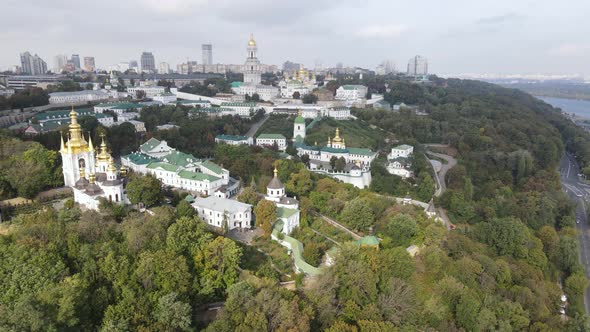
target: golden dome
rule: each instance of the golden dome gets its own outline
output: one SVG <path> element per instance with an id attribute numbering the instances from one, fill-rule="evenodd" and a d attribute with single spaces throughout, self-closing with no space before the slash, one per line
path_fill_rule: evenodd
<path id="1" fill-rule="evenodd" d="M 73 153 L 87 152 L 90 151 L 88 144 L 84 138 L 81 127 L 77 121 L 77 117 L 78 113 L 75 111 L 73 105 L 70 114 L 71 122 L 69 126 L 68 125 L 70 138 L 67 143 L 67 149 Z"/>
<path id="2" fill-rule="evenodd" d="M 107 172 L 109 172 L 113 173 L 117 171 L 116 167 L 115 167 L 113 158 L 111 157 L 110 156 L 109 165 L 107 169 Z"/>
<path id="3" fill-rule="evenodd" d="M 248 41 L 248 46 L 256 46 L 256 42 L 255 41 L 252 32 L 250 35 L 249 43 Z"/>
<path id="4" fill-rule="evenodd" d="M 122 177 L 125 177 L 127 173 L 127 169 L 126 167 L 122 165 L 120 168 L 120 170 L 119 170 Z"/>

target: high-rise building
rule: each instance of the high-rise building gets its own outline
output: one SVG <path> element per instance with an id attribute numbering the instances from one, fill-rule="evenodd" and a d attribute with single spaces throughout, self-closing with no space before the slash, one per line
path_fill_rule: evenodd
<path id="1" fill-rule="evenodd" d="M 81 68 L 80 58 L 78 54 L 72 54 L 71 60 L 74 65 L 76 70 L 82 69 Z"/>
<path id="2" fill-rule="evenodd" d="M 84 57 L 84 70 L 90 72 L 94 71 L 95 69 L 95 58 L 93 57 Z"/>
<path id="3" fill-rule="evenodd" d="M 141 70 L 144 72 L 156 72 L 155 60 L 154 55 L 150 52 L 143 52 L 140 59 L 141 65 Z"/>
<path id="4" fill-rule="evenodd" d="M 170 67 L 168 63 L 166 62 L 161 62 L 159 63 L 158 72 L 160 74 L 166 74 L 170 73 Z"/>
<path id="5" fill-rule="evenodd" d="M 205 65 L 209 65 L 213 64 L 212 53 L 212 44 L 202 44 L 202 64 Z"/>
<path id="6" fill-rule="evenodd" d="M 428 64 L 427 59 L 419 55 L 416 55 L 409 60 L 407 70 L 407 75 L 412 76 L 419 76 L 428 75 Z"/>
<path id="7" fill-rule="evenodd" d="M 54 59 L 54 65 L 53 72 L 58 74 L 61 73 L 68 60 L 66 55 L 60 54 L 62 55 L 56 55 Z"/>
<path id="8" fill-rule="evenodd" d="M 390 74 L 395 72 L 395 65 L 392 61 L 388 60 L 384 60 L 380 65 L 378 65 L 375 72 L 379 75 L 385 75 Z"/>
<path id="9" fill-rule="evenodd" d="M 130 70 L 132 69 L 136 71 L 138 71 L 138 62 L 135 60 L 131 60 L 128 62 L 128 66 L 126 70 Z M 122 71 L 124 71 L 123 69 Z"/>
<path id="10" fill-rule="evenodd" d="M 35 75 L 41 75 L 47 72 L 47 63 L 36 54 L 33 57 L 28 51 L 20 54 L 21 60 L 22 72 L 26 74 Z"/>
<path id="11" fill-rule="evenodd" d="M 257 46 L 252 34 L 251 33 L 247 49 L 247 58 L 244 66 L 244 70 L 243 74 L 244 78 L 244 83 L 257 85 L 261 83 L 261 77 L 260 62 L 257 58 Z"/>

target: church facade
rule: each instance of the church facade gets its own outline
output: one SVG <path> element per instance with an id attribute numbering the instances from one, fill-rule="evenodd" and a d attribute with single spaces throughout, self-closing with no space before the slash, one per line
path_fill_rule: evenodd
<path id="1" fill-rule="evenodd" d="M 130 204 L 124 189 L 127 171 L 125 167 L 117 168 L 112 157 L 108 152 L 106 143 L 103 135 L 98 155 L 95 150 L 90 135 L 87 141 L 82 133 L 82 129 L 77 120 L 77 113 L 73 108 L 70 114 L 70 124 L 68 128 L 69 133 L 67 143 L 61 136 L 60 151 L 62 158 L 64 184 L 73 189 L 75 202 L 88 209 L 98 210 L 101 198 L 118 204 Z"/>

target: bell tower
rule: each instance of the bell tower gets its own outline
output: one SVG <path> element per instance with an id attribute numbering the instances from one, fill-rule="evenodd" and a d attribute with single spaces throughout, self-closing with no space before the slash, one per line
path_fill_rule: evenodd
<path id="1" fill-rule="evenodd" d="M 95 152 L 90 135 L 88 142 L 84 138 L 81 127 L 77 121 L 77 114 L 72 105 L 72 110 L 70 113 L 70 124 L 68 127 L 68 140 L 64 143 L 63 135 L 61 138 L 60 147 L 60 153 L 62 157 L 62 164 L 64 179 L 64 184 L 67 186 L 74 186 L 76 182 L 80 177 L 81 169 L 83 169 L 85 174 L 90 174 L 95 172 L 95 161 L 94 152 Z"/>

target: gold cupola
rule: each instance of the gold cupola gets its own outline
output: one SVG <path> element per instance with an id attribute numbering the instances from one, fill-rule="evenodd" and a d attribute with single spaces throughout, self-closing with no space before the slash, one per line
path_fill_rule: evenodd
<path id="1" fill-rule="evenodd" d="M 340 136 L 339 128 L 336 128 L 335 136 L 333 140 L 331 141 L 334 143 L 342 143 L 343 141 L 343 140 Z"/>
<path id="2" fill-rule="evenodd" d="M 111 157 L 110 156 L 109 162 L 108 169 L 107 167 L 107 172 L 112 173 L 116 173 L 117 171 L 117 170 L 114 163 L 114 159 Z"/>
<path id="3" fill-rule="evenodd" d="M 248 44 L 248 46 L 256 46 L 256 42 L 255 41 L 252 33 L 250 33 L 250 38 Z"/>
<path id="4" fill-rule="evenodd" d="M 90 152 L 88 144 L 84 138 L 81 127 L 77 120 L 78 113 L 75 111 L 73 105 L 70 114 L 71 123 L 68 127 L 69 131 L 69 135 L 70 137 L 67 143 L 68 152 L 69 150 L 72 153 Z"/>
<path id="5" fill-rule="evenodd" d="M 97 161 L 100 162 L 105 162 L 105 163 L 110 161 L 111 157 L 107 150 L 107 146 L 104 138 L 105 136 L 103 132 L 101 135 L 102 142 L 101 140 L 100 150 L 99 154 L 97 156 Z"/>

